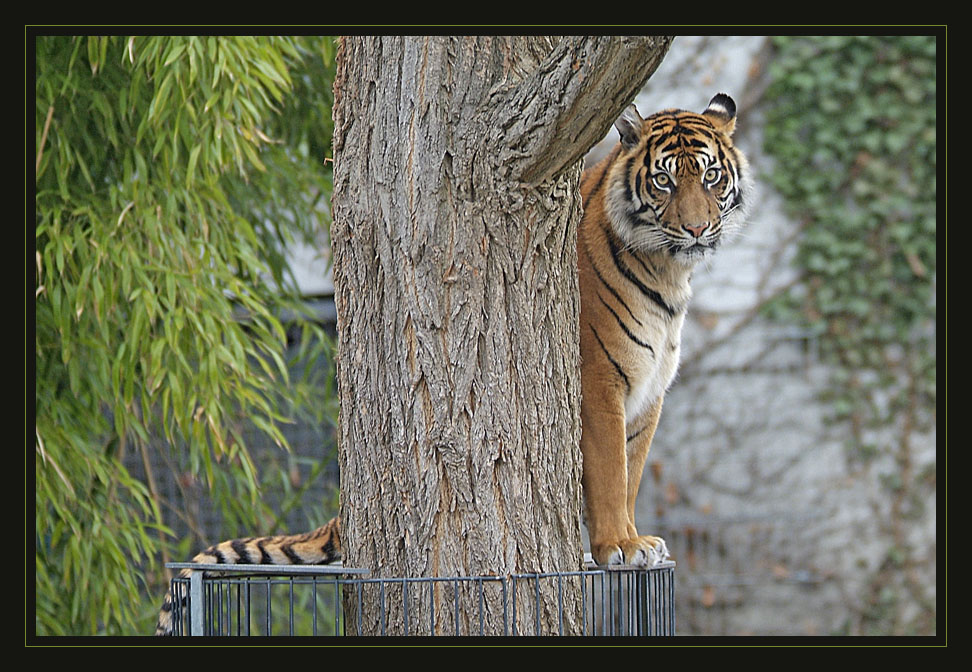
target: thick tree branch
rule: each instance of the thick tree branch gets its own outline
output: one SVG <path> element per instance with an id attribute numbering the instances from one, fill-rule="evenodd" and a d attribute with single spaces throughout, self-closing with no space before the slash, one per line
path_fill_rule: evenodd
<path id="1" fill-rule="evenodd" d="M 603 36 L 570 36 L 562 39 L 532 73 L 505 92 L 507 100 L 504 104 L 492 105 L 491 140 L 496 143 L 497 166 L 506 177 L 517 182 L 537 184 L 556 175 L 579 160 L 601 138 L 661 62 L 673 38 L 668 36 L 630 37 Z"/>

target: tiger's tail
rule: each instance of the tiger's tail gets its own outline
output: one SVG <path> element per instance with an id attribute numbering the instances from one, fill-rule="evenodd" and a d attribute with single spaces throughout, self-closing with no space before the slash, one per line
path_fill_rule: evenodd
<path id="1" fill-rule="evenodd" d="M 282 565 L 315 565 L 332 563 L 342 559 L 339 517 L 335 517 L 323 526 L 305 534 L 253 537 L 224 541 L 197 554 L 193 559 L 193 563 L 208 564 L 259 564 Z M 168 636 L 174 634 L 173 610 L 174 606 L 173 590 L 169 590 L 162 604 L 155 632 L 155 636 Z M 179 578 L 188 578 L 192 570 L 184 569 L 179 574 Z M 183 607 L 186 598 L 182 597 Z"/>

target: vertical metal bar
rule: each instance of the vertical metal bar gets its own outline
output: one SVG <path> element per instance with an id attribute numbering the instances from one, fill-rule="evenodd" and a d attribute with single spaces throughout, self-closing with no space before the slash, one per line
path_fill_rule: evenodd
<path id="1" fill-rule="evenodd" d="M 318 605 L 318 599 L 317 592 L 318 582 L 317 577 L 313 577 L 312 590 L 312 632 L 314 636 L 318 635 L 317 619 Z"/>
<path id="2" fill-rule="evenodd" d="M 644 634 L 649 635 L 656 634 L 657 626 L 657 614 L 653 608 L 657 593 L 656 575 L 650 574 L 644 579 L 644 627 L 643 625 Z"/>
<path id="3" fill-rule="evenodd" d="M 645 615 L 646 607 L 644 595 L 648 578 L 648 574 L 643 571 L 635 573 L 633 582 L 635 594 L 634 605 L 634 618 L 636 626 L 633 633 L 638 636 L 644 636 L 646 633 L 645 627 L 646 621 Z"/>
<path id="4" fill-rule="evenodd" d="M 203 636 L 204 614 L 204 602 L 201 570 L 192 570 L 190 574 L 189 596 L 190 616 L 190 636 Z"/>
<path id="5" fill-rule="evenodd" d="M 559 631 L 559 635 L 563 636 L 564 632 L 563 625 L 563 593 L 562 574 L 557 574 L 558 584 L 558 613 Z"/>
<path id="6" fill-rule="evenodd" d="M 266 636 L 272 636 L 272 615 L 271 582 L 269 578 L 266 581 L 267 608 L 266 609 Z"/>
<path id="7" fill-rule="evenodd" d="M 587 586 L 586 575 L 580 575 L 580 580 L 582 603 L 582 635 L 587 636 Z"/>
<path id="8" fill-rule="evenodd" d="M 503 609 L 503 634 L 507 635 L 511 634 L 508 628 L 507 596 L 506 578 L 502 578 L 502 587 Z"/>
<path id="9" fill-rule="evenodd" d="M 213 611 L 213 597 L 212 586 L 205 583 L 203 585 L 203 593 L 205 605 L 204 610 L 203 635 L 212 635 L 212 625 L 214 620 Z"/>
<path id="10" fill-rule="evenodd" d="M 533 599 L 533 608 L 534 620 L 536 621 L 535 630 L 538 637 L 540 634 L 540 575 L 534 575 L 533 580 L 534 592 Z"/>
<path id="11" fill-rule="evenodd" d="M 458 579 L 454 579 L 454 617 L 455 635 L 459 636 L 459 596 Z"/>
<path id="12" fill-rule="evenodd" d="M 236 584 L 236 604 L 237 622 L 236 635 L 237 637 L 241 636 L 242 622 L 242 581 L 238 581 Z"/>
<path id="13" fill-rule="evenodd" d="M 606 635 L 606 599 L 605 586 L 604 586 L 606 578 L 605 572 L 602 569 L 601 572 L 598 576 L 598 581 L 600 589 L 600 598 L 599 602 L 600 610 L 600 633 L 602 636 Z"/>
<path id="14" fill-rule="evenodd" d="M 676 635 L 676 624 L 675 601 L 674 590 L 675 592 L 675 582 L 674 569 L 670 569 L 668 589 L 670 612 L 670 635 Z"/>
<path id="15" fill-rule="evenodd" d="M 658 635 L 667 634 L 665 623 L 665 619 L 667 615 L 668 606 L 665 602 L 662 591 L 666 576 L 663 571 L 653 578 L 651 599 L 653 605 L 657 605 L 653 618 L 653 632 Z"/>
<path id="16" fill-rule="evenodd" d="M 408 610 L 407 591 L 407 579 L 403 577 L 402 582 L 403 615 L 403 618 L 405 631 L 405 635 L 409 636 Z"/>
<path id="17" fill-rule="evenodd" d="M 343 619 L 343 583 L 335 578 L 334 585 L 334 619 L 335 629 L 334 634 L 338 637 L 341 633 L 341 623 L 344 622 L 344 626 L 346 629 L 346 619 Z"/>
<path id="18" fill-rule="evenodd" d="M 657 621 L 658 613 L 655 607 L 655 602 L 657 594 L 657 581 L 658 577 L 657 572 L 646 572 L 643 578 L 643 589 L 639 589 L 639 593 L 643 599 L 643 606 L 641 610 L 642 616 L 642 635 L 655 635 L 657 628 Z"/>
<path id="19" fill-rule="evenodd" d="M 379 580 L 380 610 L 380 627 L 382 636 L 386 635 L 385 626 L 385 583 L 384 579 Z"/>
<path id="20" fill-rule="evenodd" d="M 664 625 L 664 630 L 659 634 L 674 635 L 674 621 L 672 620 L 674 616 L 674 602 L 669 599 L 672 576 L 671 570 L 667 570 L 656 587 L 657 598 L 658 602 L 665 605 L 665 620 L 661 619 L 662 613 L 657 620 L 660 626 Z"/>
<path id="21" fill-rule="evenodd" d="M 358 609 L 357 616 L 357 635 L 361 636 L 362 632 L 362 584 L 359 580 L 356 584 L 357 598 L 357 605 Z"/>
<path id="22" fill-rule="evenodd" d="M 630 593 L 626 590 L 629 586 L 630 572 L 624 572 L 618 574 L 618 601 L 617 610 L 619 614 L 619 630 L 620 634 L 626 636 L 630 634 L 630 625 L 628 609 L 629 605 L 629 600 L 625 597 Z"/>
<path id="23" fill-rule="evenodd" d="M 214 634 L 219 635 L 223 634 L 224 623 L 223 622 L 224 616 L 228 618 L 228 614 L 224 610 L 229 608 L 228 599 L 224 599 L 224 591 L 226 587 L 223 580 L 219 580 L 214 583 L 214 587 L 216 596 L 216 602 L 218 606 L 217 612 L 217 623 Z M 227 627 L 227 634 L 229 632 Z"/>
<path id="24" fill-rule="evenodd" d="M 430 589 L 430 636 L 435 636 L 435 583 L 431 582 L 429 585 Z"/>
<path id="25" fill-rule="evenodd" d="M 656 608 L 652 618 L 654 627 L 654 633 L 660 635 L 665 634 L 669 634 L 664 626 L 666 613 L 669 607 L 665 603 L 662 590 L 666 577 L 666 573 L 660 573 L 653 579 L 652 592 L 652 601 Z"/>
<path id="26" fill-rule="evenodd" d="M 616 634 L 622 635 L 625 634 L 624 613 L 624 605 L 622 592 L 625 590 L 621 582 L 624 578 L 619 571 L 617 579 L 618 589 L 615 594 L 614 605 L 614 610 L 618 615 L 618 624 Z"/>
<path id="27" fill-rule="evenodd" d="M 289 590 L 289 635 L 294 636 L 294 578 L 290 577 L 288 584 Z"/>
<path id="28" fill-rule="evenodd" d="M 673 597 L 673 593 L 671 593 L 672 583 L 674 579 L 673 570 L 669 569 L 664 576 L 664 585 L 659 585 L 658 589 L 659 601 L 666 602 L 666 630 L 663 634 L 671 635 L 675 635 L 674 626 L 674 621 L 675 607 Z"/>
<path id="29" fill-rule="evenodd" d="M 613 572 L 608 574 L 609 578 L 609 613 L 611 626 L 610 627 L 610 635 L 618 635 L 616 611 L 616 592 L 615 585 L 617 578 Z"/>
<path id="30" fill-rule="evenodd" d="M 655 603 L 659 605 L 654 620 L 656 633 L 660 635 L 672 634 L 668 631 L 666 624 L 668 613 L 671 607 L 667 602 L 665 593 L 662 592 L 667 583 L 667 570 L 659 574 L 653 586 Z"/>
<path id="31" fill-rule="evenodd" d="M 514 636 L 518 634 L 517 629 L 517 610 L 516 606 L 517 584 L 517 577 L 513 576 L 511 577 L 512 583 L 512 625 L 510 634 Z"/>
<path id="32" fill-rule="evenodd" d="M 251 619 L 252 617 L 251 604 L 252 582 L 248 578 L 245 583 L 246 589 L 244 601 L 245 602 L 246 622 L 245 631 L 247 636 L 250 636 L 251 632 Z"/>
<path id="33" fill-rule="evenodd" d="M 485 636 L 484 627 L 484 603 L 483 582 L 481 576 L 478 580 L 479 596 L 479 632 L 480 636 Z"/>
<path id="34" fill-rule="evenodd" d="M 631 579 L 632 575 L 630 571 L 624 571 L 619 577 L 619 607 L 621 626 L 623 635 L 628 636 L 631 634 L 631 611 L 630 613 Z"/>

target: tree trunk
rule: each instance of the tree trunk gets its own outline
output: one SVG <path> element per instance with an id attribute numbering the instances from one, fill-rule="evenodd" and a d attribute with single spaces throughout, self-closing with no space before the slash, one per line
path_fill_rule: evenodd
<path id="1" fill-rule="evenodd" d="M 338 326 L 339 435 L 345 562 L 383 577 L 442 577 L 578 570 L 582 564 L 581 512 L 580 393 L 575 236 L 582 210 L 578 188 L 582 156 L 599 139 L 661 61 L 671 38 L 529 37 L 353 37 L 341 41 L 335 89 L 333 226 L 334 278 Z M 370 593 L 363 598 L 363 632 L 384 619 L 388 634 L 398 632 L 404 602 L 438 615 L 435 628 L 454 633 L 452 583 L 391 598 L 379 615 Z M 485 591 L 486 631 L 502 621 L 500 591 Z M 557 596 L 542 598 L 541 618 L 557 620 Z M 568 633 L 579 610 L 572 597 L 564 607 Z M 459 614 L 478 633 L 478 605 Z"/>

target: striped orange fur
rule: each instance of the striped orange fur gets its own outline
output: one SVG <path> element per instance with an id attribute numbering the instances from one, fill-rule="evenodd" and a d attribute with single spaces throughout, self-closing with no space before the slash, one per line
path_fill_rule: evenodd
<path id="1" fill-rule="evenodd" d="M 730 138 L 735 125 L 735 103 L 726 94 L 718 94 L 702 114 L 670 109 L 642 119 L 632 104 L 615 123 L 621 140 L 608 156 L 583 174 L 581 188 L 585 210 L 578 234 L 578 266 L 581 301 L 580 330 L 582 389 L 582 441 L 585 512 L 593 557 L 598 564 L 653 565 L 669 556 L 663 539 L 638 533 L 635 523 L 635 504 L 644 465 L 660 416 L 663 398 L 677 372 L 682 327 L 691 295 L 690 278 L 697 263 L 708 256 L 741 221 L 749 185 L 748 164 Z"/>

